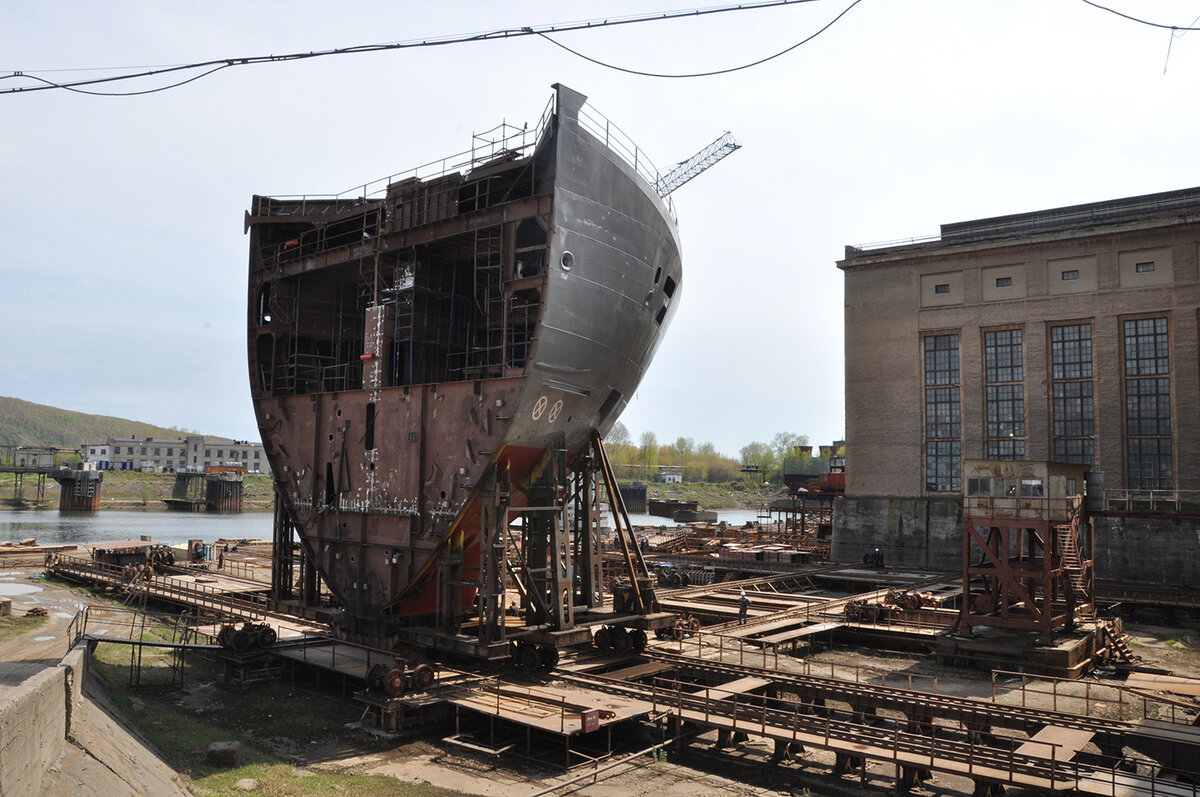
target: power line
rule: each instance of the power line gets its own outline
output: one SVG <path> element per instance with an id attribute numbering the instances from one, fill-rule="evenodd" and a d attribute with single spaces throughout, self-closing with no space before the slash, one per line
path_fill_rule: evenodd
<path id="1" fill-rule="evenodd" d="M 663 21 L 816 2 L 819 0 L 764 0 L 760 2 L 718 6 L 537 26 L 529 26 L 419 40 L 354 46 L 280 55 L 264 55 L 217 59 L 187 64 L 158 67 L 112 76 L 60 82 L 30 72 L 15 70 L 0 76 L 0 80 L 23 78 L 38 81 L 40 85 L 22 86 L 0 89 L 0 95 L 60 89 L 98 96 L 133 96 L 154 93 L 178 87 L 227 68 L 267 63 L 276 63 L 339 55 L 345 55 L 439 46 L 559 33 L 641 23 Z M 84 87 L 179 73 L 201 69 L 205 72 L 153 89 L 126 92 L 90 90 Z M 700 77 L 745 69 L 781 56 L 814 37 L 809 38 L 779 53 L 739 67 L 691 75 L 661 75 L 622 69 L 628 73 L 656 77 Z M 582 55 L 547 37 L 549 41 L 585 59 L 609 68 L 621 69 Z M 818 35 L 830 26 L 832 22 L 812 36 Z M 862 0 L 854 0 L 851 8 Z M 847 12 L 848 7 L 834 22 Z"/>
<path id="2" fill-rule="evenodd" d="M 676 74 L 656 73 L 636 70 L 619 66 L 590 57 L 551 38 L 544 33 L 537 34 L 544 39 L 574 55 L 600 66 L 629 74 L 648 77 L 674 79 L 705 77 L 726 74 L 752 68 L 780 57 L 811 41 L 834 25 L 862 0 L 854 0 L 841 13 L 819 30 L 802 40 L 772 55 L 738 66 L 705 72 Z"/>
<path id="3" fill-rule="evenodd" d="M 1081 0 L 1086 4 L 1093 7 L 1110 13 L 1136 23 L 1152 27 L 1177 31 L 1193 31 L 1200 30 L 1200 28 L 1194 27 L 1195 21 L 1192 26 L 1180 26 L 1154 22 L 1140 18 L 1124 13 L 1090 0 Z"/>

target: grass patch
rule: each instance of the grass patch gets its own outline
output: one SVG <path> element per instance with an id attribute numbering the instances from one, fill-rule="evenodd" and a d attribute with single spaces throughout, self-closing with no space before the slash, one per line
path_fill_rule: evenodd
<path id="1" fill-rule="evenodd" d="M 228 795 L 247 795 L 246 791 L 236 787 L 237 781 L 249 778 L 258 782 L 252 793 L 270 795 L 274 797 L 306 797 L 318 795 L 337 795 L 347 797 L 382 797 L 386 795 L 446 795 L 451 793 L 431 787 L 402 784 L 392 778 L 373 776 L 350 776 L 307 769 L 300 769 L 285 763 L 258 762 L 193 780 L 190 786 L 195 794 L 221 796 Z"/>
<path id="2" fill-rule="evenodd" d="M 13 617 L 0 617 L 0 640 L 20 635 L 36 629 L 43 625 L 47 620 L 47 616 L 27 616 Z"/>
<path id="3" fill-rule="evenodd" d="M 183 669 L 185 687 L 171 689 L 130 687 L 131 646 L 100 642 L 92 654 L 92 672 L 103 680 L 114 700 L 194 793 L 214 797 L 237 797 L 248 793 L 235 784 L 249 778 L 258 782 L 252 793 L 275 797 L 403 795 L 413 797 L 452 797 L 460 793 L 424 784 L 403 784 L 390 777 L 356 775 L 312 769 L 298 764 L 303 755 L 323 744 L 334 743 L 337 749 L 371 752 L 395 747 L 345 727 L 360 718 L 361 706 L 275 680 L 245 685 L 223 682 L 221 665 L 192 654 Z M 141 683 L 170 685 L 172 656 L 170 650 L 145 648 L 141 657 Z M 209 744 L 220 741 L 241 742 L 240 766 L 227 769 L 206 760 Z M 147 624 L 145 639 L 172 639 L 172 627 L 165 619 Z"/>

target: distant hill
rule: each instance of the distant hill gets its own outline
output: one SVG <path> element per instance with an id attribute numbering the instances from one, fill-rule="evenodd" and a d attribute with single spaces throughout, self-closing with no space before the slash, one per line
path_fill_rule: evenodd
<path id="1" fill-rule="evenodd" d="M 30 445 L 76 447 L 85 442 L 100 442 L 111 436 L 155 437 L 180 438 L 190 433 L 185 430 L 164 428 L 149 424 L 116 417 L 85 414 L 7 397 L 0 397 L 0 445 Z"/>

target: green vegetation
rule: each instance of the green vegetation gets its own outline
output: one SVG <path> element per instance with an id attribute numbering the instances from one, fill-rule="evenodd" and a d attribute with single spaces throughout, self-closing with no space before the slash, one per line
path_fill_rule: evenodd
<path id="1" fill-rule="evenodd" d="M 683 501 L 696 501 L 703 509 L 758 509 L 768 504 L 773 500 L 786 496 L 786 489 L 780 484 L 764 484 L 748 481 L 718 483 L 686 482 L 681 484 L 653 483 L 648 485 L 648 496 L 654 498 Z"/>
<path id="2" fill-rule="evenodd" d="M 247 794 L 237 783 L 250 778 L 258 783 L 252 793 L 292 797 L 316 795 L 447 797 L 458 793 L 430 786 L 405 784 L 384 776 L 358 776 L 309 768 L 297 763 L 304 753 L 320 745 L 334 744 L 340 749 L 362 747 L 366 752 L 393 748 L 395 744 L 376 740 L 345 728 L 360 717 L 361 707 L 273 680 L 248 687 L 222 681 L 220 665 L 191 655 L 184 671 L 184 690 L 137 689 L 130 686 L 131 647 L 101 642 L 92 655 L 92 670 L 102 679 L 108 692 L 173 769 L 185 777 L 192 792 L 219 797 Z M 171 651 L 163 649 L 144 649 L 141 658 L 141 684 L 165 686 L 171 684 Z M 213 742 L 236 741 L 242 745 L 238 765 L 230 768 L 207 761 L 207 749 Z M 147 627 L 144 639 L 172 639 L 175 631 L 168 622 L 160 621 Z M 421 745 L 411 745 L 414 754 L 424 752 Z"/>
<path id="3" fill-rule="evenodd" d="M 743 446 L 738 460 L 718 453 L 711 442 L 697 444 L 693 438 L 681 437 L 671 444 L 659 444 L 654 432 L 644 432 L 636 445 L 625 426 L 618 421 L 605 439 L 605 445 L 619 480 L 655 482 L 662 467 L 680 469 L 684 482 L 720 483 L 741 480 L 774 483 L 780 483 L 784 473 L 816 474 L 828 471 L 828 461 L 818 453 L 815 457 L 807 435 L 784 432 L 776 434 L 770 443 L 756 441 Z M 745 472 L 743 468 L 753 468 L 753 472 Z"/>
<path id="4" fill-rule="evenodd" d="M 160 437 L 181 438 L 192 432 L 174 427 L 166 428 L 121 418 L 87 414 L 34 403 L 15 398 L 0 397 L 0 446 L 38 445 L 77 448 L 84 443 L 106 440 L 110 436 Z"/>
<path id="5" fill-rule="evenodd" d="M 44 624 L 48 618 L 44 616 L 21 616 L 17 617 L 0 617 L 0 639 L 17 636 L 33 630 Z"/>

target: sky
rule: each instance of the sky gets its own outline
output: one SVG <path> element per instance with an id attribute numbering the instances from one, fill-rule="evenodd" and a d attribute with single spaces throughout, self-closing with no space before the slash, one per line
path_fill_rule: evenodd
<path id="1" fill-rule="evenodd" d="M 649 430 L 663 443 L 687 436 L 735 457 L 745 444 L 789 431 L 821 444 L 844 437 L 843 279 L 836 265 L 848 245 L 930 236 L 946 223 L 1190 187 L 1200 184 L 1196 150 L 1200 135 L 1200 34 L 1143 26 L 1077 0 L 859 0 L 837 23 L 808 43 L 761 65 L 717 76 L 671 79 L 636 76 L 582 59 L 537 36 L 229 68 L 172 90 L 138 96 L 96 97 L 61 90 L 0 94 L 0 394 L 86 413 L 109 415 L 241 439 L 257 439 L 246 368 L 246 293 L 248 248 L 242 220 L 252 195 L 332 194 L 469 148 L 471 135 L 503 121 L 535 124 L 557 81 L 573 88 L 629 135 L 665 171 L 729 129 L 744 147 L 675 192 L 685 272 L 680 308 L 638 392 L 621 418 L 635 439 Z M 37 84 L 21 72 L 59 81 L 114 72 L 53 71 L 167 65 L 429 38 L 695 8 L 672 0 L 577 2 L 158 2 L 63 2 L 13 5 L 0 28 L 0 90 Z M 821 1 L 555 34 L 553 39 L 605 64 L 658 73 L 709 72 L 753 62 L 802 42 L 848 8 L 853 0 Z M 1197 0 L 1110 0 L 1113 9 L 1166 25 L 1192 26 L 1200 10 Z M 166 77 L 100 87 L 108 92 L 155 88 L 171 81 Z"/>

